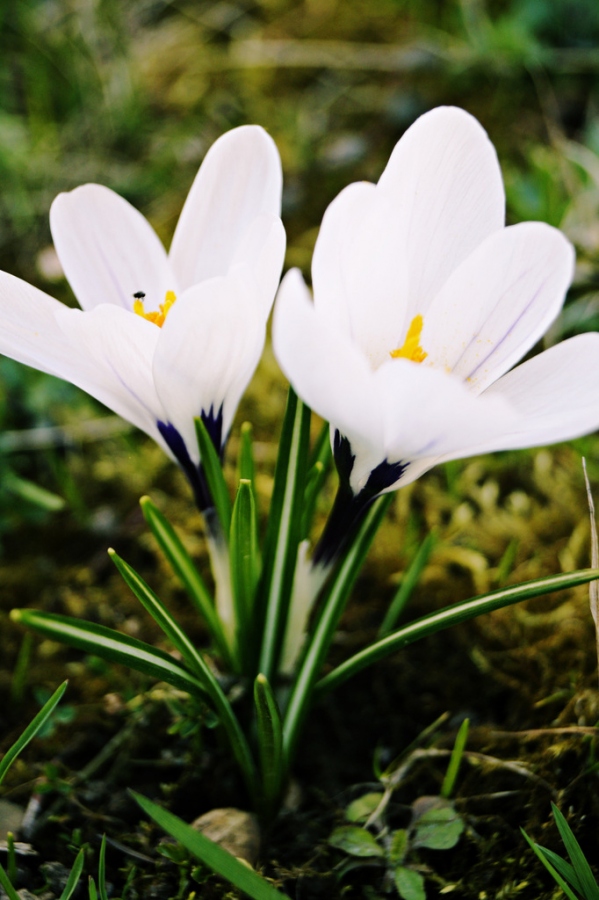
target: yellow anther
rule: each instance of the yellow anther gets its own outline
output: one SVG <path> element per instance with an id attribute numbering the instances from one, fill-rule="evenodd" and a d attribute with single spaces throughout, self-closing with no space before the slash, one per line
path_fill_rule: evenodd
<path id="1" fill-rule="evenodd" d="M 401 347 L 390 352 L 391 358 L 404 358 L 419 363 L 423 362 L 428 355 L 423 349 L 420 344 L 420 340 L 423 327 L 423 319 L 422 315 L 418 314 L 413 319 L 409 327 L 404 343 Z"/>
<path id="2" fill-rule="evenodd" d="M 151 322 L 159 327 L 163 326 L 167 315 L 170 309 L 176 301 L 176 294 L 170 290 L 166 292 L 164 303 L 159 306 L 159 311 L 151 312 L 145 312 L 142 299 L 136 297 L 133 307 L 133 312 Z"/>

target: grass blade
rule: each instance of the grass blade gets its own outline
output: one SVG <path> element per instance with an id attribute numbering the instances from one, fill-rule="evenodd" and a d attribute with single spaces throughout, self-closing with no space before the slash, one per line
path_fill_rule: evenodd
<path id="1" fill-rule="evenodd" d="M 195 421 L 196 433 L 200 455 L 201 463 L 208 485 L 224 534 L 228 534 L 230 529 L 231 513 L 231 502 L 224 476 L 220 459 L 204 423 L 201 417 L 196 417 Z"/>
<path id="2" fill-rule="evenodd" d="M 17 892 L 13 886 L 4 868 L 0 865 L 0 884 L 4 890 L 9 900 L 21 900 Z"/>
<path id="3" fill-rule="evenodd" d="M 579 900 L 561 876 L 544 855 L 544 849 L 534 842 L 532 840 L 521 827 L 520 831 L 537 857 L 566 895 L 571 900 Z"/>
<path id="4" fill-rule="evenodd" d="M 579 844 L 565 818 L 556 805 L 552 803 L 552 811 L 561 837 L 579 882 L 581 892 L 586 900 L 599 900 L 599 888 L 588 862 Z"/>
<path id="5" fill-rule="evenodd" d="M 469 726 L 469 719 L 465 718 L 461 724 L 457 734 L 446 773 L 442 785 L 440 792 L 440 796 L 448 800 L 453 791 L 461 763 L 468 736 Z"/>
<path id="6" fill-rule="evenodd" d="M 181 665 L 168 654 L 138 640 L 101 625 L 85 622 L 68 617 L 29 609 L 14 609 L 10 615 L 13 620 L 33 629 L 47 637 L 67 644 L 90 654 L 124 665 L 206 699 L 206 688 Z"/>
<path id="7" fill-rule="evenodd" d="M 282 726 L 280 713 L 269 682 L 263 674 L 258 674 L 254 684 L 254 696 L 256 711 L 258 741 L 261 765 L 263 791 L 266 803 L 265 815 L 271 814 L 276 808 L 282 787 L 284 766 L 282 750 Z"/>
<path id="8" fill-rule="evenodd" d="M 220 654 L 226 662 L 230 664 L 229 650 L 224 637 L 220 621 L 216 612 L 213 599 L 192 559 L 172 526 L 148 496 L 141 497 L 140 503 L 144 517 L 158 544 L 168 561 L 172 569 L 186 590 L 191 600 L 206 622 Z"/>
<path id="9" fill-rule="evenodd" d="M 104 834 L 102 838 L 99 857 L 98 880 L 98 888 L 99 900 L 108 900 L 106 888 L 106 865 L 105 861 L 106 855 L 106 835 Z"/>
<path id="10" fill-rule="evenodd" d="M 180 819 L 137 793 L 131 792 L 133 797 L 143 810 L 162 828 L 216 873 L 227 880 L 254 900 L 288 900 L 287 896 L 274 888 L 258 873 L 202 834 L 196 831 Z"/>
<path id="11" fill-rule="evenodd" d="M 82 848 L 77 855 L 72 869 L 70 873 L 66 884 L 60 896 L 59 900 L 70 900 L 79 882 L 83 869 L 85 856 L 85 852 Z"/>
<path id="12" fill-rule="evenodd" d="M 582 888 L 573 866 L 568 862 L 553 851 L 541 845 L 537 845 L 547 860 L 570 885 L 576 891 L 583 894 Z"/>
<path id="13" fill-rule="evenodd" d="M 1 784 L 9 768 L 16 758 L 44 725 L 60 701 L 66 689 L 68 682 L 64 681 L 56 690 L 44 705 L 14 744 L 7 751 L 0 762 L 0 784 Z"/>
<path id="14" fill-rule="evenodd" d="M 279 447 L 275 473 L 275 479 L 265 542 L 263 574 L 259 590 L 264 612 L 264 625 L 259 670 L 270 680 L 277 665 L 284 632 L 300 536 L 301 508 L 303 499 L 311 413 L 290 388 Z"/>
<path id="15" fill-rule="evenodd" d="M 394 597 L 386 613 L 380 628 L 378 636 L 382 638 L 392 630 L 405 607 L 424 570 L 437 539 L 436 531 L 431 531 L 424 539 L 404 576 Z"/>
<path id="16" fill-rule="evenodd" d="M 377 530 L 393 499 L 393 494 L 387 494 L 375 500 L 365 517 L 350 548 L 332 578 L 323 602 L 322 610 L 313 634 L 309 639 L 307 650 L 292 689 L 284 719 L 284 748 L 287 762 L 292 758 L 300 729 L 310 704 L 315 681 L 320 671 L 339 621 L 347 602 L 351 591 Z"/>
<path id="17" fill-rule="evenodd" d="M 391 634 L 369 646 L 343 663 L 318 682 L 316 689 L 319 693 L 330 690 L 343 682 L 357 672 L 401 648 L 436 632 L 500 608 L 555 591 L 577 586 L 599 578 L 599 569 L 585 569 L 579 571 L 546 577 L 507 588 L 503 588 L 468 600 L 429 614 L 395 631 Z"/>

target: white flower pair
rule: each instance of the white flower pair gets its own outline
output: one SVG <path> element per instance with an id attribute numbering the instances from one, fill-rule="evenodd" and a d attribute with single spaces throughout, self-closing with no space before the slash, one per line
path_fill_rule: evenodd
<path id="1" fill-rule="evenodd" d="M 492 450 L 542 445 L 579 436 L 599 428 L 599 334 L 587 334 L 569 340 L 508 371 L 532 348 L 558 314 L 573 273 L 574 250 L 559 231 L 539 222 L 504 227 L 504 194 L 497 156 L 483 129 L 470 115 L 456 108 L 439 108 L 421 117 L 402 137 L 377 185 L 358 183 L 347 187 L 326 211 L 313 258 L 313 302 L 297 270 L 287 274 L 280 289 L 272 335 L 279 364 L 301 398 L 331 424 L 337 465 L 351 495 L 367 503 L 375 496 L 410 482 L 436 463 Z M 280 218 L 281 168 L 275 145 L 261 128 L 245 125 L 226 134 L 210 149 L 186 201 L 168 256 L 144 217 L 108 189 L 90 184 L 58 197 L 51 210 L 52 235 L 64 271 L 84 311 L 70 310 L 19 279 L 0 272 L 0 353 L 75 383 L 152 436 L 181 465 L 205 506 L 193 419 L 201 415 L 221 452 L 240 398 L 255 369 L 263 347 L 266 323 L 283 265 L 285 238 Z"/>

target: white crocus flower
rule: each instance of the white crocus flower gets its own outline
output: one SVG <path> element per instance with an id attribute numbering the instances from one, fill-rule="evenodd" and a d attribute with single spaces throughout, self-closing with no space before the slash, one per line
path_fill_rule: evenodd
<path id="1" fill-rule="evenodd" d="M 223 449 L 239 401 L 259 361 L 263 347 L 266 323 L 279 281 L 286 238 L 280 218 L 282 176 L 279 155 L 272 139 L 258 126 L 244 126 L 225 133 L 209 150 L 186 200 L 168 255 L 147 220 L 121 197 L 104 187 L 90 183 L 57 197 L 50 211 L 51 228 L 57 254 L 82 310 L 70 309 L 10 274 L 0 273 L 0 353 L 72 382 L 153 437 L 180 464 L 193 485 L 200 507 L 211 505 L 201 470 L 193 417 L 202 417 L 219 452 Z"/>
<path id="2" fill-rule="evenodd" d="M 323 568 L 328 568 L 374 498 L 409 483 L 436 463 L 501 449 L 529 447 L 574 438 L 599 428 L 599 334 L 587 334 L 573 338 L 508 371 L 533 347 L 559 313 L 573 273 L 574 251 L 561 232 L 537 221 L 504 228 L 504 192 L 496 153 L 481 125 L 467 113 L 455 108 L 439 108 L 421 117 L 399 141 L 378 184 L 351 184 L 332 202 L 324 216 L 313 259 L 313 302 L 298 270 L 286 274 L 275 309 L 273 340 L 278 362 L 299 396 L 330 423 L 334 454 L 340 477 L 339 496 L 313 558 L 313 584 L 319 586 Z M 309 609 L 310 597 L 305 593 L 298 601 Z"/>

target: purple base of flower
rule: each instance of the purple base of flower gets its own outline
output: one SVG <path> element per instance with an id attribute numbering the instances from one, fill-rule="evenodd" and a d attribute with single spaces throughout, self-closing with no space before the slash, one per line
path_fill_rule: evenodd
<path id="1" fill-rule="evenodd" d="M 198 508 L 202 512 L 214 507 L 214 503 L 201 462 L 197 466 L 192 460 L 184 441 L 179 432 L 172 424 L 158 421 L 157 426 L 160 433 L 190 482 Z M 225 443 L 222 438 L 222 432 L 223 418 L 222 405 L 215 415 L 212 405 L 208 413 L 202 411 L 201 418 L 220 458 L 222 458 Z"/>
<path id="2" fill-rule="evenodd" d="M 365 487 L 356 495 L 350 485 L 350 478 L 355 459 L 349 440 L 336 431 L 334 438 L 333 454 L 340 482 L 333 506 L 322 535 L 314 550 L 313 563 L 328 566 L 335 562 L 355 534 L 372 503 L 381 493 L 399 480 L 409 464 L 401 462 L 389 463 L 386 459 L 372 470 Z"/>

